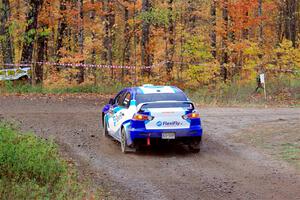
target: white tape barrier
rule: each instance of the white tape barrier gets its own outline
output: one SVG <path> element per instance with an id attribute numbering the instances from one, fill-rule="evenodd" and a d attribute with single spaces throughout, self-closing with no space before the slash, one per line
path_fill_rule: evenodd
<path id="1" fill-rule="evenodd" d="M 4 69 L 0 70 L 0 81 L 11 80 L 17 80 L 23 77 L 28 78 L 32 77 L 31 76 L 31 71 L 30 73 L 31 68 L 34 64 L 51 66 L 66 67 L 75 67 L 94 68 L 115 69 L 137 69 L 135 68 L 144 69 L 150 69 L 165 64 L 165 62 L 163 62 L 150 66 L 138 66 L 140 67 L 132 66 L 128 66 L 108 65 L 96 65 L 92 64 L 76 63 L 64 63 L 44 62 L 34 62 L 36 63 L 26 64 L 0 64 L 0 66 L 2 66 L 13 67 L 9 69 Z"/>
<path id="2" fill-rule="evenodd" d="M 76 67 L 95 68 L 100 68 L 119 69 L 137 69 L 135 68 L 144 69 L 148 69 L 152 68 L 165 64 L 165 61 L 154 65 L 148 66 L 129 66 L 111 65 L 92 64 L 76 63 L 64 63 L 46 62 L 36 62 L 28 64 L 0 64 L 0 66 L 17 67 L 30 67 L 34 65 L 34 64 L 43 65 L 53 66 L 68 67 Z"/>

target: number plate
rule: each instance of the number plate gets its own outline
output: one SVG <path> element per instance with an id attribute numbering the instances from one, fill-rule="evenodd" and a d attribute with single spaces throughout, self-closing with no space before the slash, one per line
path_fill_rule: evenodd
<path id="1" fill-rule="evenodd" d="M 162 133 L 162 139 L 175 139 L 175 133 Z"/>

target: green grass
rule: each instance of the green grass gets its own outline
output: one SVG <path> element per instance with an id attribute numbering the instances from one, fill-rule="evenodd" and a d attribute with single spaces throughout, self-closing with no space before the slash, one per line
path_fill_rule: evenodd
<path id="1" fill-rule="evenodd" d="M 286 121 L 280 121 L 257 124 L 255 127 L 251 126 L 243 131 L 237 133 L 232 137 L 236 142 L 243 143 L 256 147 L 261 150 L 271 155 L 275 158 L 279 160 L 283 160 L 289 163 L 297 169 L 300 170 L 300 134 L 299 136 L 300 129 L 300 125 L 297 118 L 293 119 L 290 119 Z"/>
<path id="2" fill-rule="evenodd" d="M 3 87 L 0 87 L 0 94 L 2 93 L 19 94 L 26 94 L 30 93 L 39 94 L 61 94 L 72 93 L 70 94 L 77 93 L 88 93 L 107 94 L 111 94 L 116 93 L 126 86 L 120 85 L 122 84 L 101 85 L 80 85 L 72 87 L 67 87 L 51 88 L 43 87 L 40 85 L 34 86 L 27 83 L 28 84 L 15 84 L 10 81 L 6 81 L 8 82 L 5 82 Z"/>
<path id="3" fill-rule="evenodd" d="M 59 155 L 57 147 L 53 142 L 38 138 L 32 134 L 21 133 L 11 125 L 7 123 L 0 122 L 0 199 L 79 199 L 83 199 L 87 197 L 84 186 L 78 182 L 77 176 L 75 170 L 70 167 Z"/>
<path id="4" fill-rule="evenodd" d="M 283 159 L 295 165 L 300 169 L 300 144 L 298 143 L 286 143 L 281 145 L 281 154 L 280 154 Z"/>

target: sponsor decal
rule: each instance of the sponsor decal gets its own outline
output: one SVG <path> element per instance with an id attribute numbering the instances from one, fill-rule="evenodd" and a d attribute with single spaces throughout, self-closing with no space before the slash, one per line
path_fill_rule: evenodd
<path id="1" fill-rule="evenodd" d="M 182 126 L 183 124 L 182 122 L 176 121 L 165 121 L 161 122 L 163 121 L 159 121 L 155 124 L 159 127 L 162 127 L 160 126 L 167 127 L 175 127 Z"/>
<path id="2" fill-rule="evenodd" d="M 116 126 L 119 121 L 121 121 L 124 115 L 124 114 L 125 113 L 122 112 L 118 113 L 119 114 L 113 116 L 114 126 Z"/>

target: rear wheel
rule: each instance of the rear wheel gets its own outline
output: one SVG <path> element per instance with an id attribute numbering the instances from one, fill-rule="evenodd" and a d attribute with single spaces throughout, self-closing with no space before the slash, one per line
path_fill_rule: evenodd
<path id="1" fill-rule="evenodd" d="M 127 140 L 126 133 L 124 128 L 122 128 L 121 131 L 121 151 L 124 153 L 133 152 L 137 151 L 133 148 L 128 146 L 127 144 Z"/>

